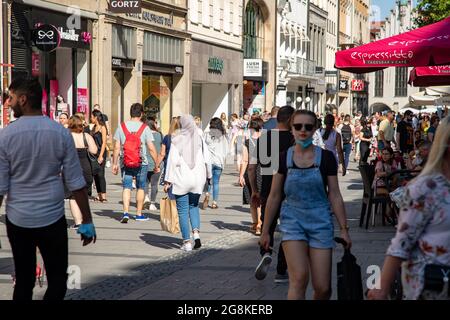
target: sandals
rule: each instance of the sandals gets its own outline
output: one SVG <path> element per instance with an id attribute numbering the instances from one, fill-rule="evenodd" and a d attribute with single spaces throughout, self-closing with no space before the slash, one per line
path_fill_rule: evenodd
<path id="1" fill-rule="evenodd" d="M 101 199 L 97 196 L 98 197 L 91 197 L 90 200 L 96 202 L 106 203 L 109 201 L 106 199 Z"/>
<path id="2" fill-rule="evenodd" d="M 257 225 L 255 232 L 255 235 L 259 236 L 260 234 L 261 236 L 261 225 Z"/>
<path id="3" fill-rule="evenodd" d="M 211 206 L 212 209 L 218 209 L 218 207 L 216 203 L 214 201 Z"/>

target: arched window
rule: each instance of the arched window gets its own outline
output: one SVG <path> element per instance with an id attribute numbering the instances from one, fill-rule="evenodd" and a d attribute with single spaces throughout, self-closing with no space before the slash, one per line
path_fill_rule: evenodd
<path id="1" fill-rule="evenodd" d="M 244 58 L 249 59 L 263 59 L 264 35 L 264 24 L 262 12 L 259 6 L 254 0 L 250 0 L 247 5 L 245 13 L 244 30 Z"/>

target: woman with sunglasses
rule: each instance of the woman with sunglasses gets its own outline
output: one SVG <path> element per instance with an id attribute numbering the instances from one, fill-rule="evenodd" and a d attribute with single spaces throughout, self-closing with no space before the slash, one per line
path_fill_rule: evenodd
<path id="1" fill-rule="evenodd" d="M 280 155 L 278 172 L 274 176 L 270 194 L 268 198 L 260 245 L 268 251 L 270 242 L 269 229 L 277 210 L 281 203 L 280 229 L 282 233 L 282 243 L 288 265 L 289 281 L 288 300 L 304 299 L 310 272 L 314 291 L 314 299 L 321 300 L 329 299 L 331 295 L 332 249 L 334 247 L 334 227 L 331 212 L 334 212 L 341 230 L 340 236 L 347 242 L 347 248 L 351 248 L 351 241 L 348 232 L 344 203 L 339 188 L 337 177 L 337 162 L 332 152 L 313 145 L 313 134 L 316 128 L 316 116 L 313 112 L 304 110 L 297 110 L 291 120 L 291 125 L 296 144 Z M 286 197 L 283 201 L 283 192 Z"/>

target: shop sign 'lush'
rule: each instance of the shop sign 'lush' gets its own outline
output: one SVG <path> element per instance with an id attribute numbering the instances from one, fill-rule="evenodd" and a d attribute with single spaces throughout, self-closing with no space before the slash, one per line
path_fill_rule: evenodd
<path id="1" fill-rule="evenodd" d="M 221 73 L 223 72 L 224 66 L 224 62 L 222 59 L 215 57 L 210 57 L 208 60 L 208 69 L 210 72 Z"/>
<path id="2" fill-rule="evenodd" d="M 54 51 L 60 44 L 61 40 L 61 36 L 59 32 L 55 26 L 47 24 L 41 24 L 34 29 L 32 33 L 32 40 L 37 48 L 42 51 L 49 52 Z"/>

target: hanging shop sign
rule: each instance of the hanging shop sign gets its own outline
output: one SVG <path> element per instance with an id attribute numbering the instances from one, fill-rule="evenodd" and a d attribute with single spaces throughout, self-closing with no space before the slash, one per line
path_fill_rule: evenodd
<path id="1" fill-rule="evenodd" d="M 344 91 L 348 90 L 348 80 L 340 80 L 339 83 L 339 90 Z"/>
<path id="2" fill-rule="evenodd" d="M 108 10 L 113 13 L 141 13 L 142 7 L 142 0 L 110 0 L 108 6 Z"/>
<path id="3" fill-rule="evenodd" d="M 224 62 L 222 59 L 215 57 L 210 57 L 208 60 L 208 68 L 209 72 L 222 74 L 224 67 Z"/>
<path id="4" fill-rule="evenodd" d="M 356 79 L 352 79 L 351 90 L 354 91 L 364 91 L 364 80 Z"/>
<path id="5" fill-rule="evenodd" d="M 61 37 L 59 32 L 55 26 L 48 24 L 40 24 L 33 30 L 32 35 L 32 40 L 37 48 L 42 51 L 46 52 L 50 52 L 55 50 L 59 46 L 61 41 Z"/>

